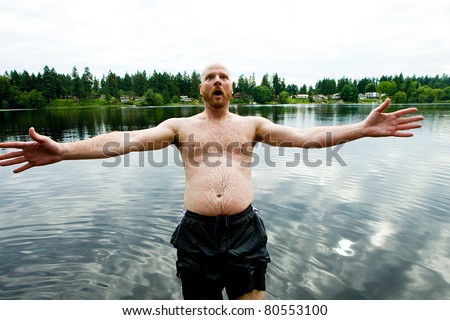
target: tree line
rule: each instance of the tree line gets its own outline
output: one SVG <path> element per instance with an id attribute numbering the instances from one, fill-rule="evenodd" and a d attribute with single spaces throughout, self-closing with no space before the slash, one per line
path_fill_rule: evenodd
<path id="1" fill-rule="evenodd" d="M 127 73 L 122 77 L 110 71 L 99 80 L 90 71 L 89 67 L 85 68 L 81 76 L 76 67 L 73 67 L 71 74 L 59 74 L 52 68 L 45 66 L 43 72 L 36 75 L 25 71 L 21 73 L 16 71 L 5 72 L 5 76 L 0 76 L 0 108 L 15 108 L 19 107 L 30 108 L 38 108 L 58 104 L 59 100 L 78 100 L 91 102 L 95 100 L 100 100 L 107 104 L 117 104 L 121 97 L 127 97 L 132 101 L 140 101 L 145 98 L 149 100 L 153 99 L 160 104 L 177 103 L 180 96 L 189 96 L 196 100 L 200 98 L 198 87 L 200 83 L 200 74 L 194 71 L 190 76 L 186 72 L 173 75 L 166 72 L 160 73 L 154 71 L 152 75 L 147 75 L 146 71 L 139 71 L 131 75 Z"/>
<path id="2" fill-rule="evenodd" d="M 166 72 L 155 72 L 148 74 L 144 71 L 138 71 L 131 75 L 127 73 L 122 77 L 110 71 L 99 80 L 86 67 L 81 75 L 75 66 L 70 74 L 59 74 L 52 68 L 45 66 L 42 73 L 34 74 L 26 71 L 20 72 L 13 70 L 0 77 L 0 108 L 38 108 L 53 105 L 61 105 L 65 101 L 72 105 L 74 101 L 80 102 L 104 104 L 130 103 L 138 105 L 163 105 L 179 103 L 181 97 L 188 97 L 193 101 L 201 101 L 198 88 L 201 81 L 201 74 L 195 71 L 190 74 L 186 72 L 173 75 Z M 395 103 L 428 103 L 450 101 L 450 80 L 448 75 L 424 76 L 410 76 L 404 77 L 402 73 L 394 76 L 383 76 L 379 78 L 366 78 L 355 80 L 344 77 L 337 80 L 327 78 L 317 81 L 315 86 L 288 84 L 276 73 L 271 76 L 265 74 L 257 85 L 254 74 L 248 76 L 240 75 L 237 81 L 233 83 L 233 90 L 234 94 L 232 103 L 291 103 L 297 94 L 307 95 L 310 102 L 318 95 L 330 98 L 338 93 L 340 99 L 346 102 L 359 102 L 361 93 L 376 92 L 381 96 L 390 97 Z"/>
<path id="3" fill-rule="evenodd" d="M 255 101 L 259 103 L 267 103 L 271 101 L 276 101 L 280 103 L 288 103 L 292 101 L 291 97 L 299 94 L 307 95 L 310 102 L 314 102 L 318 95 L 322 96 L 324 100 L 329 100 L 335 97 L 345 102 L 359 102 L 366 93 L 376 93 L 379 95 L 369 95 L 369 97 L 374 96 L 385 98 L 389 97 L 396 103 L 421 103 L 450 102 L 450 78 L 446 73 L 441 76 L 437 75 L 433 77 L 427 76 L 410 76 L 404 77 L 402 73 L 398 75 L 392 76 L 383 76 L 379 78 L 366 78 L 355 80 L 345 77 L 337 80 L 327 78 L 317 81 L 315 86 L 308 86 L 304 85 L 300 87 L 294 84 L 285 85 L 284 79 L 280 79 L 276 73 L 270 79 L 267 74 L 263 77 L 260 85 L 256 84 L 254 76 L 246 77 L 241 75 L 234 87 L 234 91 L 239 93 L 237 97 L 243 100 L 242 102 L 248 102 Z"/>

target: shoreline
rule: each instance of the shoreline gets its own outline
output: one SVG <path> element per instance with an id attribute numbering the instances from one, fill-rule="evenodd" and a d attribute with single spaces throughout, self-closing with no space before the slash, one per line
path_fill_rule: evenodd
<path id="1" fill-rule="evenodd" d="M 199 107 L 203 107 L 203 104 L 170 104 L 161 106 L 143 105 L 140 106 L 127 104 L 106 104 L 102 105 L 94 104 L 89 105 L 73 105 L 51 106 L 40 108 L 6 108 L 0 109 L 0 112 L 15 111 L 42 110 L 48 109 L 53 110 L 58 109 L 62 110 L 67 109 L 82 109 L 105 108 L 153 108 L 172 108 L 185 107 L 190 108 Z M 319 103 L 309 102 L 311 103 L 289 103 L 283 104 L 274 102 L 272 103 L 263 104 L 255 103 L 230 103 L 230 108 L 243 107 L 264 107 L 279 106 L 286 107 L 309 106 L 378 106 L 380 102 L 371 102 L 349 103 L 341 102 Z M 431 106 L 446 106 L 450 107 L 450 100 L 449 102 L 429 103 L 395 103 L 391 102 L 390 106 L 416 106 L 420 107 Z"/>

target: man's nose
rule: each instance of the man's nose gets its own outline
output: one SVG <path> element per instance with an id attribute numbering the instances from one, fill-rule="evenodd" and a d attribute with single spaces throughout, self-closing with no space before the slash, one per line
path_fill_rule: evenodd
<path id="1" fill-rule="evenodd" d="M 222 85 L 222 82 L 220 76 L 216 76 L 215 79 L 214 85 Z"/>

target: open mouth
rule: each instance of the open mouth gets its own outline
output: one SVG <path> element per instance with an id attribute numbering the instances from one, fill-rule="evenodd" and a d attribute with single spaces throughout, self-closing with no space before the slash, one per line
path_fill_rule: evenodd
<path id="1" fill-rule="evenodd" d="M 223 94 L 224 93 L 220 90 L 215 90 L 213 93 L 213 95 L 218 96 L 222 96 Z"/>

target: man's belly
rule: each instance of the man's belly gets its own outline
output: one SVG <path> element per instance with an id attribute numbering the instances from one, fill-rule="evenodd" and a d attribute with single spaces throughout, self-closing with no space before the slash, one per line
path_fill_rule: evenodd
<path id="1" fill-rule="evenodd" d="M 197 172 L 186 172 L 186 186 L 184 202 L 185 208 L 199 214 L 212 216 L 217 215 L 232 215 L 240 212 L 247 208 L 249 204 L 253 201 L 254 195 L 251 178 L 250 169 L 219 167 L 217 168 L 196 168 Z"/>

